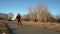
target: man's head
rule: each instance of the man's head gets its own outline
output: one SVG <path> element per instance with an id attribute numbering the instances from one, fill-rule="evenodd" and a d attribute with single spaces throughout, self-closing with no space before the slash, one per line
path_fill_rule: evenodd
<path id="1" fill-rule="evenodd" d="M 20 13 L 17 14 L 20 15 Z"/>

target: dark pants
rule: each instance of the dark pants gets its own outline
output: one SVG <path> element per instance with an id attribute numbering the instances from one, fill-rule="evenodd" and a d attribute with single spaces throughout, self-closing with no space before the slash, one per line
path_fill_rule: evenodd
<path id="1" fill-rule="evenodd" d="M 22 26 L 21 20 L 18 20 L 18 26 L 20 24 Z"/>

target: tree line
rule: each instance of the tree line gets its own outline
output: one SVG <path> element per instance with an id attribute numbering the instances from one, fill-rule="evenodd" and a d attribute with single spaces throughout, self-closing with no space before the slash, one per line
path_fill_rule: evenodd
<path id="1" fill-rule="evenodd" d="M 14 16 L 13 13 L 9 13 L 5 14 L 6 13 L 0 13 L 0 20 L 7 20 L 11 21 L 12 20 Z"/>
<path id="2" fill-rule="evenodd" d="M 54 15 L 51 14 L 48 9 L 47 5 L 45 4 L 37 3 L 39 4 L 37 4 L 32 8 L 30 5 L 28 8 L 28 14 L 24 15 L 22 18 L 22 20 L 27 21 L 33 21 L 37 22 L 35 21 L 44 22 L 55 22 L 56 20 L 56 22 L 59 21 L 60 21 L 60 16 L 55 16 L 57 18 L 55 18 L 54 19 Z M 58 19 L 58 17 L 59 17 L 59 18 Z"/>

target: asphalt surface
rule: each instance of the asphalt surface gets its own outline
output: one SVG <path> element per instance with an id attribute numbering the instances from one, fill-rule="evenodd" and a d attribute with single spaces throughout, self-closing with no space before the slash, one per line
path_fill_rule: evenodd
<path id="1" fill-rule="evenodd" d="M 19 26 L 15 23 L 7 23 L 7 25 L 9 28 L 10 34 L 60 34 L 60 32 L 53 31 L 44 29 L 34 27 L 29 25 L 25 25 L 21 26 L 19 24 Z"/>

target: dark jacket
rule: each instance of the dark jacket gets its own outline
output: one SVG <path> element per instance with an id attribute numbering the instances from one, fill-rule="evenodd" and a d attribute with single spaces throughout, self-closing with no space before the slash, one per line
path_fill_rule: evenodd
<path id="1" fill-rule="evenodd" d="M 16 18 L 19 22 L 21 19 L 21 15 L 19 13 L 16 17 Z"/>

